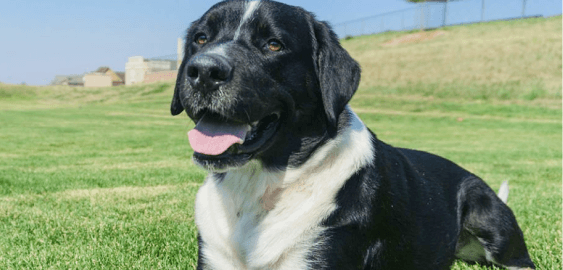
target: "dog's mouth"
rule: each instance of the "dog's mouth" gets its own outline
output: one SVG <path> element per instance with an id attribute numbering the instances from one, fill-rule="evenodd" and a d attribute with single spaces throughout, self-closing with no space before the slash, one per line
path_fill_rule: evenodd
<path id="1" fill-rule="evenodd" d="M 232 165 L 236 166 L 240 164 L 243 159 L 247 161 L 262 150 L 274 136 L 278 129 L 280 121 L 280 113 L 276 112 L 268 115 L 259 120 L 249 124 L 226 119 L 218 114 L 207 112 L 198 121 L 195 128 L 188 133 L 189 140 L 191 145 L 194 150 L 194 158 L 205 163 L 206 167 L 210 164 L 214 166 L 218 164 Z M 238 164 L 224 164 L 234 162 Z"/>

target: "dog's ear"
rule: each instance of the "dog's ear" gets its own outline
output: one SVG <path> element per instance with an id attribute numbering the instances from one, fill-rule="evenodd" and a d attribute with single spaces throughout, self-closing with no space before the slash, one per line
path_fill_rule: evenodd
<path id="1" fill-rule="evenodd" d="M 188 51 L 184 49 L 184 56 L 178 70 L 177 78 L 176 82 L 173 96 L 170 108 L 171 112 L 173 116 L 180 114 L 184 109 L 181 103 L 180 95 L 179 94 L 184 82 L 184 68 L 187 61 L 188 55 Z"/>
<path id="2" fill-rule="evenodd" d="M 314 35 L 316 39 L 313 46 L 315 65 L 325 111 L 328 119 L 329 127 L 329 132 L 336 132 L 338 125 L 338 119 L 343 110 L 354 94 L 359 84 L 361 70 L 359 65 L 341 46 L 337 36 L 326 22 L 320 22 L 316 21 L 314 24 Z"/>

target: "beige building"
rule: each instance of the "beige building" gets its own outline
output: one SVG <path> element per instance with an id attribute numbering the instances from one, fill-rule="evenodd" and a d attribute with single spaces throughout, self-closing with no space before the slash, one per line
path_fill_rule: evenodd
<path id="1" fill-rule="evenodd" d="M 101 67 L 94 72 L 87 74 L 83 77 L 84 85 L 86 87 L 105 87 L 121 85 L 125 84 L 125 73 L 121 72 L 115 72 L 108 67 Z"/>
<path id="2" fill-rule="evenodd" d="M 169 81 L 176 80 L 178 74 L 177 70 L 171 70 L 167 71 L 163 71 L 157 72 L 147 73 L 144 78 L 144 83 L 149 83 L 161 81 Z"/>
<path id="3" fill-rule="evenodd" d="M 87 87 L 107 87 L 112 86 L 112 78 L 111 76 L 104 73 L 94 72 L 96 73 L 91 73 L 84 76 L 84 86 Z"/>
<path id="4" fill-rule="evenodd" d="M 137 56 L 129 57 L 125 67 L 126 71 L 125 82 L 126 85 L 131 85 L 139 83 L 149 83 L 159 81 L 165 81 L 174 80 L 177 75 L 177 70 L 181 63 L 183 56 L 183 49 L 184 43 L 182 39 L 178 37 L 177 44 L 177 60 L 157 59 L 146 59 L 141 56 Z"/>
<path id="5" fill-rule="evenodd" d="M 126 78 L 125 85 L 131 85 L 144 82 L 146 77 L 151 74 L 156 73 L 167 71 L 176 71 L 177 67 L 177 60 L 169 60 L 147 59 L 141 56 L 130 57 L 126 65 Z"/>
<path id="6" fill-rule="evenodd" d="M 177 68 L 179 69 L 180 66 L 182 61 L 183 61 L 184 51 L 184 42 L 182 38 L 178 38 L 177 41 Z"/>

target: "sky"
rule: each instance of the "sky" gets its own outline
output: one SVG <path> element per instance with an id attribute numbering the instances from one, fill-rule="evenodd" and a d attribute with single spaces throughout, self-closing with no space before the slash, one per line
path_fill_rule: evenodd
<path id="1" fill-rule="evenodd" d="M 176 54 L 177 38 L 183 37 L 187 27 L 217 1 L 187 0 L 171 0 L 153 1 L 143 0 L 98 0 L 94 1 L 72 0 L 19 0 L 19 1 L 0 1 L 0 82 L 13 84 L 48 85 L 56 75 L 82 74 L 93 71 L 102 66 L 108 66 L 116 71 L 124 71 L 128 57 L 139 56 L 150 58 Z M 316 14 L 318 19 L 328 21 L 338 30 L 342 22 L 414 7 L 414 5 L 402 0 L 280 0 L 287 4 L 300 6 Z M 561 0 L 527 0 L 529 7 L 525 14 L 535 14 L 550 15 L 561 14 Z M 521 0 L 485 0 L 490 2 L 491 7 L 507 1 L 513 2 Z M 457 16 L 454 10 L 450 16 L 450 20 L 467 16 L 468 12 L 462 12 Z M 464 0 L 470 3 L 483 0 Z M 511 12 L 519 12 L 516 5 Z M 508 10 L 498 6 L 495 10 Z M 496 15 L 491 13 L 486 15 L 492 18 Z M 479 10 L 471 12 L 476 14 L 480 14 Z"/>

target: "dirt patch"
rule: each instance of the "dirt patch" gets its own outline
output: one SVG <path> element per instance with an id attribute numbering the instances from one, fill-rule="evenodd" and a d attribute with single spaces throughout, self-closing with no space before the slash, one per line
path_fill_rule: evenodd
<path id="1" fill-rule="evenodd" d="M 411 34 L 397 38 L 394 39 L 389 41 L 382 44 L 384 46 L 396 46 L 400 44 L 419 42 L 430 40 L 442 35 L 444 35 L 447 33 L 445 31 L 437 30 L 439 31 L 424 32 L 420 32 Z"/>

